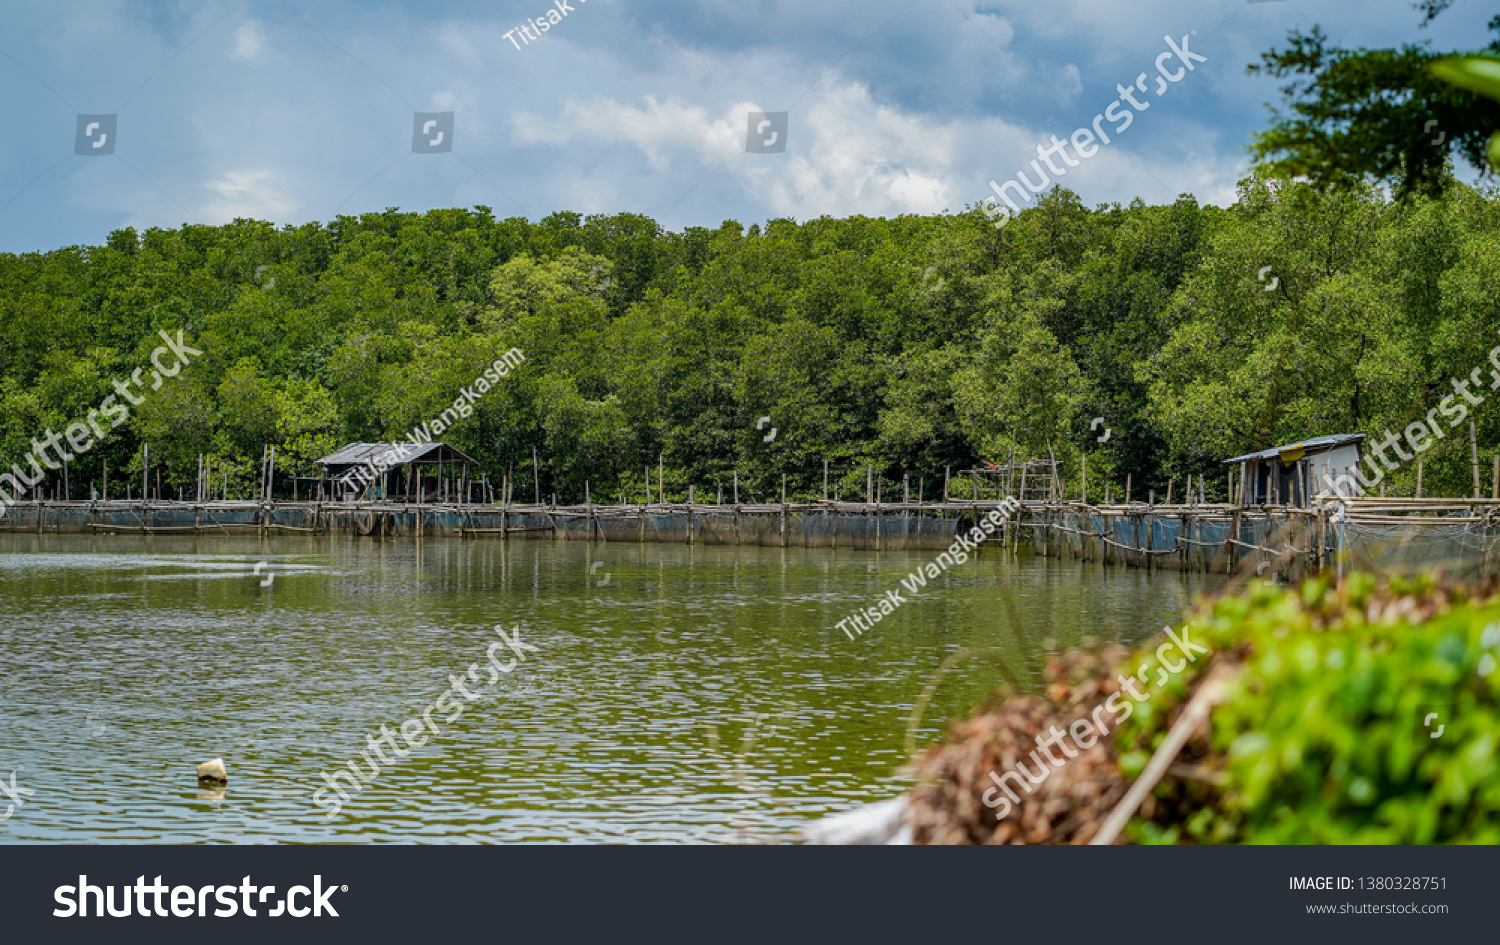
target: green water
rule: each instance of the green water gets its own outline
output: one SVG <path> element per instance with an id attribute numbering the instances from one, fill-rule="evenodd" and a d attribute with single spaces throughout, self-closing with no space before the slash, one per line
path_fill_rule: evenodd
<path id="1" fill-rule="evenodd" d="M 951 569 L 914 596 L 898 580 L 934 553 L 608 543 L 297 538 L 45 536 L 0 534 L 0 776 L 34 792 L 0 826 L 0 842 L 347 842 L 378 841 L 749 842 L 790 839 L 807 820 L 899 793 L 908 716 L 939 663 L 958 648 L 989 649 L 1025 677 L 1047 647 L 1081 639 L 1138 641 L 1180 613 L 1199 578 L 989 553 Z M 452 673 L 478 696 L 452 724 L 435 715 L 441 733 L 384 769 L 330 821 L 312 799 L 321 777 L 360 755 L 383 723 L 394 731 L 449 690 Z M 999 667 L 976 658 L 945 676 L 917 734 L 927 745 L 1001 679 Z M 910 600 L 854 642 L 833 626 L 853 608 L 873 603 L 890 589 Z M 490 673 L 486 656 L 496 625 L 521 628 L 521 641 L 536 646 L 510 674 Z M 193 766 L 222 755 L 231 779 L 222 791 L 199 787 Z M 1007 595 L 1021 620 L 1018 629 L 1007 618 Z M 477 685 L 461 675 L 478 662 Z"/>

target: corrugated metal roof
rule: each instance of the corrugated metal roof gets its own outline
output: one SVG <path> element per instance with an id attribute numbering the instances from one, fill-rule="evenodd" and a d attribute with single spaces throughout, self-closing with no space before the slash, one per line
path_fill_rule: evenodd
<path id="1" fill-rule="evenodd" d="M 453 462 L 477 464 L 473 458 L 442 441 L 423 444 L 401 443 L 354 443 L 315 461 L 315 465 L 322 467 L 356 465 L 373 461 L 389 451 L 397 451 L 400 457 L 393 465 L 399 465 L 415 462 Z"/>
<path id="2" fill-rule="evenodd" d="M 1302 455 L 1314 454 L 1361 442 L 1366 438 L 1365 434 L 1341 434 L 1321 436 L 1290 444 L 1246 454 L 1221 461 L 1222 465 L 1252 460 L 1269 460 L 1290 452 L 1300 450 Z"/>

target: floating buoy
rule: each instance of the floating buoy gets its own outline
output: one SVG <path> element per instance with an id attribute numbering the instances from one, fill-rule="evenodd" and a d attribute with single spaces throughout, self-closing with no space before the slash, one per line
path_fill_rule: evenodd
<path id="1" fill-rule="evenodd" d="M 227 783 L 227 773 L 222 758 L 217 758 L 207 762 L 197 765 L 197 777 L 202 782 Z"/>

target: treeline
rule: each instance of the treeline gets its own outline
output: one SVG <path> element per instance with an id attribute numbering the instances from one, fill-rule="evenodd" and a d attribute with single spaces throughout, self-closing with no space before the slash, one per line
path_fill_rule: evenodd
<path id="1" fill-rule="evenodd" d="M 130 419 L 68 468 L 75 499 L 110 470 L 113 496 L 140 470 L 144 443 L 168 493 L 191 488 L 203 453 L 238 497 L 252 494 L 264 445 L 276 444 L 278 475 L 312 475 L 312 460 L 352 441 L 388 440 L 439 414 L 499 354 L 518 346 L 527 359 L 444 435 L 495 479 L 513 469 L 519 497 L 530 496 L 532 449 L 541 460 L 541 493 L 581 501 L 586 479 L 595 497 L 642 496 L 646 467 L 664 466 L 668 496 L 728 494 L 737 471 L 742 499 L 779 497 L 783 474 L 791 497 L 820 496 L 825 460 L 842 497 L 863 497 L 869 463 L 891 499 L 909 474 L 913 493 L 940 494 L 945 470 L 1056 454 L 1076 497 L 1080 456 L 1087 452 L 1091 498 L 1131 477 L 1136 496 L 1206 474 L 1210 497 L 1224 496 L 1223 457 L 1323 433 L 1396 431 L 1425 414 L 1500 343 L 1500 198 L 1454 183 L 1442 198 L 1394 202 L 1372 189 L 1329 190 L 1251 178 L 1228 210 L 1182 197 L 1170 205 L 1087 208 L 1062 189 L 998 229 L 978 211 L 923 217 L 786 220 L 669 232 L 638 214 L 496 220 L 489 209 L 374 213 L 279 229 L 264 221 L 112 233 L 103 245 L 0 257 L 0 471 L 23 461 L 32 440 L 82 418 L 147 360 L 163 329 L 205 353 L 133 408 Z M 1471 490 L 1467 438 L 1448 437 L 1425 456 L 1425 494 Z M 1500 443 L 1500 402 L 1473 409 L 1486 458 Z M 1388 479 L 1398 493 L 1413 487 L 1414 468 Z M 57 496 L 62 472 L 48 471 L 48 493 Z"/>

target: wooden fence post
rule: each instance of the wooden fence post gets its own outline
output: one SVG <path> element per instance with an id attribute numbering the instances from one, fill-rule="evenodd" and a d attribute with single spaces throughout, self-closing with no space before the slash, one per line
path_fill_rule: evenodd
<path id="1" fill-rule="evenodd" d="M 1473 481 L 1473 496 L 1477 499 L 1481 497 L 1480 486 L 1479 461 L 1478 456 L 1475 423 L 1471 416 L 1469 423 L 1469 430 L 1470 434 Z"/>

